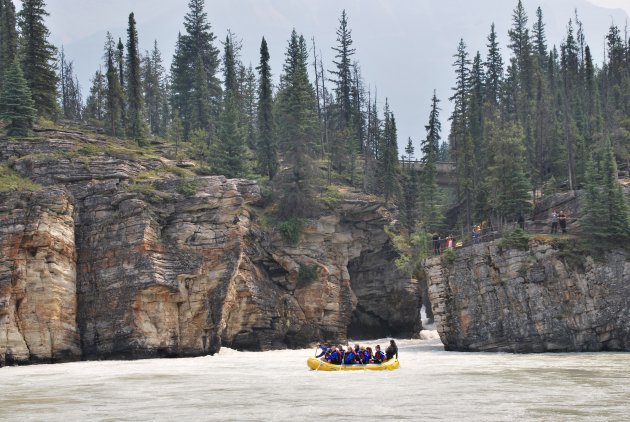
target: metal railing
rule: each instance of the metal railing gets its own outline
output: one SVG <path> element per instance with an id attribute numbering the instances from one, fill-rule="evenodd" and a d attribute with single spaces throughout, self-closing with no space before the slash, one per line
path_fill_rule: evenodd
<path id="1" fill-rule="evenodd" d="M 499 231 L 492 228 L 484 228 L 478 236 L 473 236 L 472 233 L 466 236 L 453 236 L 453 245 L 452 249 L 458 249 L 485 243 L 500 239 L 509 234 L 520 226 L 517 222 L 505 224 Z M 528 234 L 552 234 L 550 224 L 546 222 L 542 225 L 535 223 L 543 223 L 543 221 L 529 221 L 524 223 L 523 230 Z M 439 245 L 436 249 L 436 241 L 432 239 L 428 240 L 428 250 L 430 256 L 435 256 L 443 254 L 448 249 L 446 246 L 448 238 L 439 238 Z M 570 226 L 577 220 L 569 218 L 568 222 Z M 558 226 L 558 235 L 561 234 L 561 230 Z"/>

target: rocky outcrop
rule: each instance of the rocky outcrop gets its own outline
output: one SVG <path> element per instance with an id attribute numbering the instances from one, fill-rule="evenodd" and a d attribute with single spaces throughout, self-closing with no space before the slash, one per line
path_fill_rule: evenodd
<path id="1" fill-rule="evenodd" d="M 439 257 L 426 260 L 426 267 L 430 297 L 439 335 L 447 350 L 468 351 L 498 351 L 524 353 L 532 352 L 571 351 L 630 350 L 630 260 L 626 252 L 616 250 L 596 259 L 572 250 L 570 245 L 556 242 L 531 242 L 528 250 L 503 250 L 494 242 L 459 250 L 453 263 Z"/>
<path id="2" fill-rule="evenodd" d="M 321 217 L 307 221 L 299 242 L 291 245 L 263 216 L 259 188 L 254 182 L 217 176 L 201 177 L 178 173 L 172 161 L 130 154 L 79 134 L 51 134 L 47 140 L 0 140 L 0 157 L 21 174 L 44 186 L 40 192 L 3 194 L 0 223 L 0 361 L 9 353 L 17 361 L 198 355 L 217 352 L 222 346 L 252 350 L 305 346 L 320 340 L 341 341 L 352 335 L 411 335 L 420 329 L 420 298 L 416 282 L 397 272 L 393 262 L 396 254 L 383 227 L 393 219 L 377 200 L 346 200 Z"/>
<path id="3" fill-rule="evenodd" d="M 72 200 L 64 189 L 52 188 L 47 191 L 32 193 L 0 194 L 0 361 L 6 356 L 16 361 L 58 361 L 81 358 L 78 329 L 76 324 L 77 308 L 76 283 L 76 256 Z"/>

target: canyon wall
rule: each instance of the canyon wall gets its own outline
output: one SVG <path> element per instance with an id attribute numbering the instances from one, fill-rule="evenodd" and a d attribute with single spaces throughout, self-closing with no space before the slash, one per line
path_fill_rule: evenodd
<path id="1" fill-rule="evenodd" d="M 458 250 L 454 260 L 432 257 L 425 264 L 429 287 L 429 293 L 439 335 L 447 350 L 509 352 L 523 353 L 536 352 L 561 352 L 617 350 L 630 351 L 630 260 L 626 251 L 613 251 L 594 257 L 574 247 L 575 238 L 562 241 L 530 241 L 527 249 L 504 249 L 498 241 L 478 245 Z"/>
<path id="2" fill-rule="evenodd" d="M 0 159 L 21 175 L 43 186 L 37 191 L 0 193 L 0 360 L 23 362 L 200 355 L 219 351 L 222 346 L 251 350 L 304 347 L 318 341 L 344 341 L 351 335 L 387 335 L 410 336 L 419 331 L 421 298 L 417 283 L 397 271 L 393 262 L 396 254 L 383 228 L 394 219 L 379 201 L 366 198 L 344 199 L 317 218 L 308 220 L 296 245 L 284 239 L 260 206 L 261 196 L 257 183 L 247 180 L 184 174 L 169 159 L 105 150 L 105 142 L 79 133 L 48 133 L 45 140 L 0 140 Z"/>

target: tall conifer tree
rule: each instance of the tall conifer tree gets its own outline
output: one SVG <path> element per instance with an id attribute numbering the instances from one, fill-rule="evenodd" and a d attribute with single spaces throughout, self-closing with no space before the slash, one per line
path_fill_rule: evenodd
<path id="1" fill-rule="evenodd" d="M 283 198 L 281 204 L 280 215 L 284 217 L 302 217 L 312 214 L 316 209 L 313 199 L 314 195 L 314 183 L 317 177 L 317 169 L 312 165 L 319 138 L 315 89 L 309 80 L 307 67 L 308 57 L 308 52 L 304 38 L 293 30 L 288 44 L 278 100 L 279 117 L 282 149 L 285 154 L 284 159 L 288 169 L 283 172 L 278 182 Z"/>
<path id="2" fill-rule="evenodd" d="M 8 69 L 13 62 L 17 58 L 18 40 L 16 28 L 16 19 L 15 6 L 11 0 L 0 0 L 0 89 L 2 82 L 2 76 L 7 68 Z"/>
<path id="3" fill-rule="evenodd" d="M 352 57 L 355 53 L 352 44 L 351 31 L 348 26 L 348 17 L 344 9 L 339 20 L 339 26 L 337 30 L 337 45 L 331 49 L 335 50 L 334 70 L 330 71 L 335 88 L 335 110 L 334 117 L 331 121 L 333 125 L 332 130 L 333 140 L 330 151 L 333 167 L 342 171 L 346 170 L 349 162 L 354 156 L 353 152 L 361 148 L 356 138 L 353 122 L 353 114 L 354 108 L 352 98 L 354 84 L 352 76 Z"/>
<path id="4" fill-rule="evenodd" d="M 6 129 L 9 136 L 25 136 L 29 135 L 36 116 L 36 111 L 34 102 L 18 61 L 14 60 L 9 67 L 5 69 L 3 77 L 2 89 L 0 92 L 0 119 L 8 121 L 9 123 Z"/>
<path id="5" fill-rule="evenodd" d="M 188 5 L 189 10 L 184 19 L 185 34 L 180 34 L 171 68 L 173 99 L 173 106 L 178 112 L 182 120 L 184 129 L 184 137 L 188 138 L 193 129 L 205 129 L 211 136 L 214 131 L 219 112 L 219 108 L 222 92 L 220 82 L 216 75 L 219 65 L 219 51 L 213 44 L 215 37 L 213 33 L 205 11 L 205 0 L 190 0 Z"/>
<path id="6" fill-rule="evenodd" d="M 128 124 L 127 135 L 140 145 L 144 144 L 147 133 L 146 121 L 144 115 L 144 103 L 142 81 L 140 57 L 138 43 L 138 36 L 134 14 L 132 12 L 129 16 L 127 34 L 127 45 L 126 66 L 127 84 L 126 88 L 127 94 L 127 114 Z"/>
<path id="7" fill-rule="evenodd" d="M 30 90 L 39 115 L 47 117 L 54 117 L 57 111 L 57 77 L 55 69 L 56 48 L 48 41 L 49 31 L 45 24 L 45 18 L 49 15 L 45 8 L 45 0 L 23 0 L 22 7 L 18 15 L 18 21 L 21 39 L 21 51 L 20 56 L 22 69 Z"/>
<path id="8" fill-rule="evenodd" d="M 225 85 L 223 107 L 220 116 L 217 134 L 217 138 L 212 147 L 211 161 L 216 172 L 227 177 L 238 177 L 243 175 L 245 171 L 245 139 L 242 124 L 242 115 L 240 106 L 239 87 L 237 76 L 237 62 L 234 41 L 231 33 L 226 38 L 224 46 L 224 81 Z"/>
<path id="9" fill-rule="evenodd" d="M 168 111 L 165 110 L 166 96 L 165 86 L 166 84 L 166 76 L 161 53 L 158 47 L 157 41 L 154 41 L 154 46 L 152 50 L 145 55 L 143 62 L 143 79 L 144 95 L 150 132 L 162 136 L 166 135 L 166 127 L 163 126 L 164 122 L 164 114 Z"/>
<path id="10" fill-rule="evenodd" d="M 488 45 L 487 43 L 488 52 L 486 60 L 484 64 L 486 77 L 485 86 L 486 99 L 494 106 L 498 106 L 501 93 L 501 87 L 503 76 L 503 61 L 498 41 L 494 23 L 491 26 L 491 31 L 488 37 Z"/>
<path id="11" fill-rule="evenodd" d="M 105 46 L 105 56 L 107 91 L 106 98 L 106 108 L 107 132 L 112 135 L 121 137 L 124 136 L 125 131 L 123 115 L 124 111 L 124 98 L 119 76 L 117 64 L 117 60 L 116 45 L 111 34 L 108 31 Z"/>
<path id="12" fill-rule="evenodd" d="M 440 205 L 442 201 L 442 196 L 436 181 L 437 175 L 437 163 L 440 158 L 441 123 L 439 117 L 440 108 L 438 107 L 439 102 L 435 90 L 431 100 L 431 109 L 428 122 L 425 126 L 426 133 L 426 137 L 422 142 L 422 156 L 423 170 L 420 182 L 421 184 L 419 196 L 420 208 L 420 217 L 427 233 L 438 229 L 443 219 L 440 210 Z"/>
<path id="13" fill-rule="evenodd" d="M 107 82 L 105 76 L 99 68 L 95 73 L 91 81 L 92 83 L 90 90 L 90 93 L 86 101 L 86 106 L 84 112 L 84 118 L 89 122 L 95 123 L 99 125 L 103 125 L 106 114 Z"/>
<path id="14" fill-rule="evenodd" d="M 258 136 L 257 147 L 259 167 L 260 172 L 268 176 L 270 180 L 274 178 L 278 168 L 277 155 L 277 144 L 275 124 L 273 112 L 273 97 L 271 75 L 271 68 L 269 63 L 270 57 L 266 40 L 263 36 L 260 49 L 260 62 L 257 68 L 259 74 L 258 117 Z"/>

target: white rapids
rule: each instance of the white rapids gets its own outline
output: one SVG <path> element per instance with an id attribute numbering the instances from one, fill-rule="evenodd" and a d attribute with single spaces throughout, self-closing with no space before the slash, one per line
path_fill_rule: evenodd
<path id="1" fill-rule="evenodd" d="M 446 352 L 433 332 L 423 332 L 423 340 L 398 340 L 401 366 L 397 371 L 319 372 L 307 370 L 306 359 L 314 353 L 314 349 L 261 352 L 239 352 L 227 349 L 212 357 L 131 361 L 101 361 L 0 368 L 0 420 L 5 421 L 255 421 L 442 420 L 446 421 L 561 420 L 628 420 L 630 413 L 630 353 L 537 354 L 527 355 Z M 385 346 L 389 341 L 382 339 L 361 343 Z"/>

